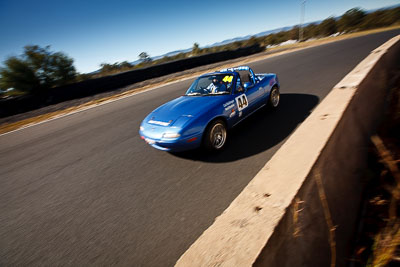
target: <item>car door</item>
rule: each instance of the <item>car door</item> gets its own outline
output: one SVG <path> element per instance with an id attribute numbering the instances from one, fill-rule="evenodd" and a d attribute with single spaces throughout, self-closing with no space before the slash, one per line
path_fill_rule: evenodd
<path id="1" fill-rule="evenodd" d="M 257 109 L 258 105 L 259 98 L 260 96 L 259 87 L 254 84 L 251 85 L 245 89 L 245 92 L 247 96 L 249 103 L 249 111 L 253 111 L 253 110 Z"/>
<path id="2" fill-rule="evenodd" d="M 238 116 L 237 116 L 239 120 L 244 117 L 251 113 L 251 110 L 254 105 L 254 103 L 256 95 L 255 95 L 253 90 L 248 90 L 244 89 L 244 87 L 240 78 L 238 75 L 237 79 L 235 91 L 234 98 L 238 112 Z"/>
<path id="3" fill-rule="evenodd" d="M 241 83 L 244 88 L 244 92 L 247 98 L 248 102 L 247 112 L 250 113 L 256 109 L 257 109 L 259 105 L 260 97 L 262 94 L 262 90 L 259 90 L 260 88 L 259 84 L 254 83 L 254 79 L 251 76 L 249 71 L 242 71 L 239 73 L 241 78 Z"/>

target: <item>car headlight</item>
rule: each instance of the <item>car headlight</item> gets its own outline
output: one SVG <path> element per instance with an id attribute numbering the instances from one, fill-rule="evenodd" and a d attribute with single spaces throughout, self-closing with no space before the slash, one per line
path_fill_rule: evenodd
<path id="1" fill-rule="evenodd" d="M 144 127 L 142 126 L 140 126 L 140 131 L 144 131 Z"/>
<path id="2" fill-rule="evenodd" d="M 180 134 L 178 133 L 164 133 L 162 137 L 165 138 L 169 138 L 173 139 L 171 138 L 176 138 L 180 137 Z"/>

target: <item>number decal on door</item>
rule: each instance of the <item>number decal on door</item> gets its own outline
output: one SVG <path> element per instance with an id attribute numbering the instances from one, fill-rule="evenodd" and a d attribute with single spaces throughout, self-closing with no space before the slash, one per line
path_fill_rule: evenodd
<path id="1" fill-rule="evenodd" d="M 248 102 L 247 98 L 245 94 L 243 94 L 235 98 L 237 106 L 238 106 L 238 111 L 240 111 L 244 109 L 248 106 Z"/>

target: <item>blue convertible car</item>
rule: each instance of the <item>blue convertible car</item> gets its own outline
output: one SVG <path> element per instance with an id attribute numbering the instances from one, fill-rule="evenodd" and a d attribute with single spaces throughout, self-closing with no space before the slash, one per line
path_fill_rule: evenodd
<path id="1" fill-rule="evenodd" d="M 273 109 L 278 107 L 280 98 L 278 78 L 276 74 L 255 74 L 248 66 L 242 66 L 222 70 L 217 72 L 205 74 L 196 79 L 184 95 L 169 102 L 157 108 L 146 117 L 141 124 L 139 134 L 146 142 L 157 149 L 174 152 L 197 148 L 203 145 L 207 150 L 221 150 L 225 145 L 227 138 L 227 130 L 233 127 L 257 110 L 266 105 Z"/>

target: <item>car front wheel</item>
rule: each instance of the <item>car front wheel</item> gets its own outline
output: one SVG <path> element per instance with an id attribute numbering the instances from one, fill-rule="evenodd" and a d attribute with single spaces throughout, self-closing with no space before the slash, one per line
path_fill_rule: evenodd
<path id="1" fill-rule="evenodd" d="M 220 120 L 215 120 L 208 126 L 204 137 L 204 145 L 207 150 L 211 151 L 215 151 L 220 150 L 225 146 L 227 137 L 227 130 L 224 121 Z"/>

